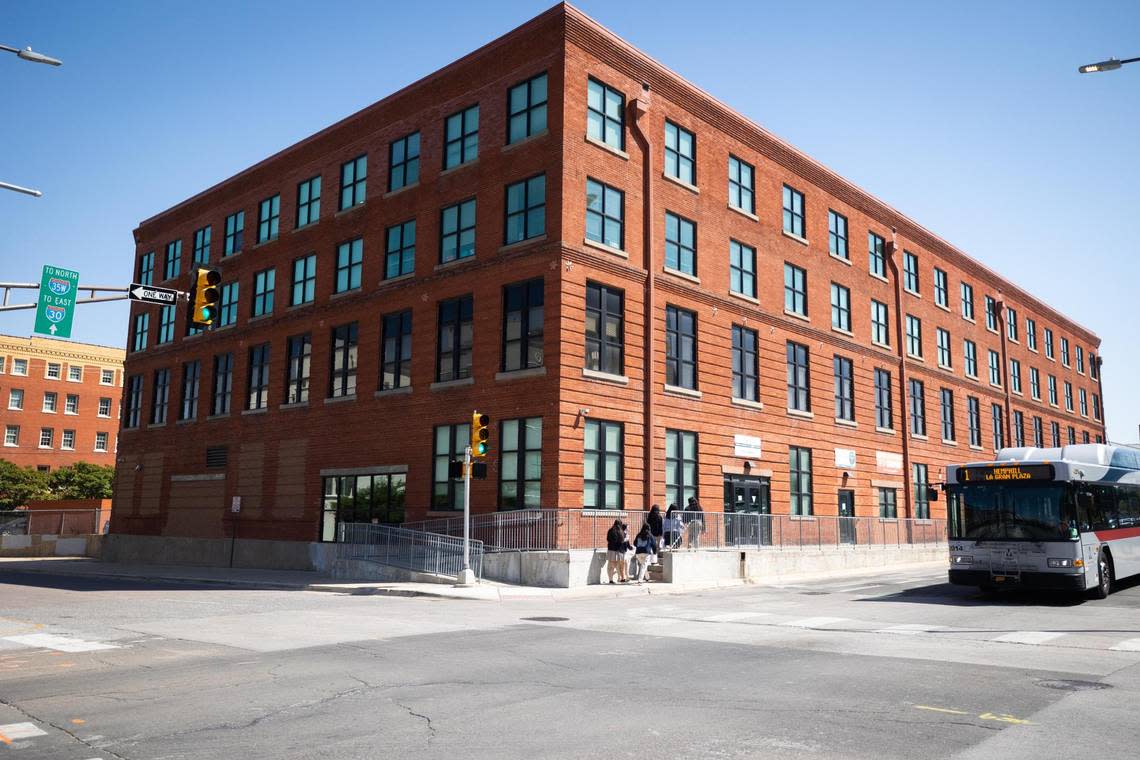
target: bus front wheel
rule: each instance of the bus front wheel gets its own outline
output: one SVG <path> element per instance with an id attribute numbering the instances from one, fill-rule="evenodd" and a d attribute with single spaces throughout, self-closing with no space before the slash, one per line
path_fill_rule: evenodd
<path id="1" fill-rule="evenodd" d="M 1099 554 L 1097 566 L 1098 572 L 1098 579 L 1097 586 L 1090 590 L 1090 596 L 1095 599 L 1104 599 L 1108 597 L 1112 589 L 1113 577 L 1113 572 L 1111 560 L 1105 551 Z"/>

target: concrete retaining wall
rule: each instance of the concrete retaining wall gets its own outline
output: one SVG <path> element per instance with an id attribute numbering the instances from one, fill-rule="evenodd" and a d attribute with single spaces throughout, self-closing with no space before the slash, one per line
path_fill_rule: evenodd
<path id="1" fill-rule="evenodd" d="M 111 534 L 106 536 L 101 558 L 109 562 L 206 566 L 224 567 L 230 565 L 231 539 L 214 539 Z M 232 547 L 234 567 L 289 570 L 313 570 L 331 573 L 335 560 L 336 545 L 310 542 L 259 540 L 238 538 Z"/>
<path id="2" fill-rule="evenodd" d="M 82 556 L 92 557 L 99 556 L 104 535 L 57 536 L 44 534 L 46 535 L 0 535 L 0 557 Z"/>

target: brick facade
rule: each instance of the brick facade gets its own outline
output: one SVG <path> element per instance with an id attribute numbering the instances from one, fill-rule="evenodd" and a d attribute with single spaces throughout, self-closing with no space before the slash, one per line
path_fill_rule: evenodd
<path id="1" fill-rule="evenodd" d="M 240 285 L 236 324 L 189 336 L 180 310 L 172 339 L 157 346 L 158 307 L 132 305 L 131 331 L 139 314 L 151 312 L 146 348 L 128 355 L 126 373 L 141 379 L 138 425 L 123 429 L 113 531 L 213 537 L 227 535 L 230 499 L 242 496 L 242 536 L 313 541 L 320 531 L 323 478 L 402 474 L 407 520 L 455 512 L 431 509 L 435 426 L 468 422 L 475 407 L 494 418 L 490 475 L 471 490 L 475 511 L 499 507 L 500 421 L 542 418 L 540 504 L 574 508 L 583 506 L 586 428 L 599 421 L 622 423 L 621 491 L 627 508 L 666 502 L 666 430 L 696 433 L 696 490 L 707 510 L 722 508 L 726 476 L 769 479 L 772 512 L 790 511 L 789 446 L 811 448 L 814 514 L 836 514 L 836 490 L 853 490 L 856 515 L 879 515 L 878 488 L 897 488 L 899 517 L 913 515 L 910 464 L 926 464 L 930 483 L 940 482 L 946 464 L 992 457 L 991 403 L 1024 413 L 1027 443 L 1040 416 L 1048 446 L 1051 421 L 1091 436 L 1103 435 L 1103 423 L 1093 415 L 1095 335 L 663 68 L 569 6 L 560 5 L 480 50 L 138 226 L 135 261 L 153 251 L 156 284 L 161 280 L 167 243 L 182 240 L 181 276 L 161 284 L 186 289 L 196 230 L 211 226 L 209 264 Z M 503 371 L 504 286 L 537 278 L 543 279 L 542 368 Z M 585 370 L 586 291 L 591 282 L 623 292 L 623 367 L 607 374 Z M 438 304 L 466 294 L 473 297 L 471 378 L 437 383 Z M 666 388 L 666 307 L 680 307 L 696 315 L 696 389 Z M 505 234 L 506 186 L 542 174 L 545 178 L 544 232 L 510 245 Z M 587 241 L 585 187 L 588 177 L 624 192 L 622 249 Z M 411 309 L 411 387 L 381 389 L 382 317 Z M 546 72 L 547 128 L 522 141 L 508 142 L 508 88 Z M 592 77 L 624 95 L 622 142 L 615 150 L 587 137 L 587 81 Z M 441 208 L 476 198 L 475 256 L 441 264 Z M 732 325 L 758 332 L 758 401 L 732 398 Z M 359 333 L 355 395 L 331 399 L 332 329 L 355 321 Z M 445 118 L 478 103 L 478 159 L 444 171 Z M 665 119 L 696 134 L 695 182 L 689 187 L 663 174 Z M 695 221 L 696 275 L 679 274 L 664 267 L 665 212 Z M 811 412 L 788 412 L 785 353 L 788 340 L 809 348 Z M 418 130 L 421 139 L 418 184 L 388 193 L 390 143 Z M 312 348 L 308 401 L 286 403 L 287 338 L 308 333 Z M 414 273 L 385 278 L 387 230 L 416 220 Z M 743 213 L 729 206 L 727 168 L 730 154 L 755 167 L 755 212 Z M 729 292 L 729 240 L 755 248 L 756 297 Z M 339 212 L 341 164 L 367 154 L 367 201 Z M 269 343 L 268 407 L 247 410 L 250 348 Z M 361 288 L 336 294 L 337 247 L 363 237 Z M 853 362 L 854 421 L 836 421 L 832 367 L 837 354 Z M 228 415 L 211 415 L 213 356 L 233 354 L 233 403 Z M 312 253 L 317 256 L 315 300 L 290 306 L 293 260 Z M 298 183 L 317 175 L 323 179 L 319 221 L 295 230 Z M 784 313 L 784 262 L 807 271 L 807 317 Z M 1018 343 L 985 328 L 986 295 L 1017 311 Z M 924 382 L 927 436 L 910 435 L 903 380 Z M 876 427 L 873 372 L 891 372 L 894 424 L 888 431 Z M 254 274 L 272 266 L 276 274 L 275 305 L 270 315 L 252 316 Z M 782 189 L 786 184 L 804 194 L 804 234 L 782 231 Z M 198 409 L 182 420 L 181 385 L 185 364 L 197 360 L 201 368 Z M 257 245 L 259 203 L 280 193 L 280 233 Z M 905 314 L 922 319 L 923 357 L 900 360 Z M 850 289 L 850 331 L 831 329 L 831 283 Z M 169 408 L 164 422 L 150 425 L 155 372 L 170 370 Z M 242 252 L 223 257 L 225 218 L 239 210 L 246 215 Z M 829 209 L 847 219 L 848 261 L 829 254 Z M 889 306 L 890 345 L 874 345 L 870 333 L 871 298 Z M 868 273 L 867 232 L 882 236 L 889 260 L 885 278 Z M 939 397 L 942 387 L 954 391 L 954 442 L 940 435 Z M 919 257 L 918 293 L 904 292 L 899 281 L 904 250 Z M 981 408 L 981 446 L 968 444 L 967 397 L 977 397 Z M 1061 338 L 1084 352 L 1084 374 L 1060 364 Z M 935 328 L 950 331 L 951 367 L 937 367 Z M 963 342 L 977 345 L 978 378 L 964 376 Z M 1022 395 L 1007 394 L 1009 359 L 1021 361 Z M 1002 384 L 990 386 L 986 361 L 990 349 L 1002 356 Z M 934 266 L 947 275 L 948 305 L 934 303 Z M 962 318 L 960 283 L 973 285 L 974 322 Z M 760 451 L 736 456 L 737 435 L 760 440 Z M 1038 352 L 1026 346 L 1026 318 L 1036 321 Z M 1030 397 L 1030 366 L 1040 371 L 1041 401 Z M 1044 329 L 1053 331 L 1055 361 L 1041 353 Z M 225 447 L 225 461 L 207 467 L 207 447 Z M 1047 375 L 1057 376 L 1058 407 L 1047 402 Z M 1064 382 L 1073 384 L 1074 411 L 1064 409 Z M 1087 416 L 1077 406 L 1081 388 L 1089 399 Z M 941 502 L 932 505 L 931 518 L 945 515 Z"/>

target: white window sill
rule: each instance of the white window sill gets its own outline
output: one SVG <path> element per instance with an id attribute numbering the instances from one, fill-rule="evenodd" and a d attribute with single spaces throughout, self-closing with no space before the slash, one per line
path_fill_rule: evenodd
<path id="1" fill-rule="evenodd" d="M 585 238 L 582 245 L 624 258 L 629 259 L 629 254 L 624 250 L 620 249 Z"/>
<path id="2" fill-rule="evenodd" d="M 582 368 L 582 376 L 585 378 L 613 384 L 618 385 L 629 385 L 629 380 L 628 376 Z"/>
<path id="3" fill-rule="evenodd" d="M 663 172 L 662 173 L 662 177 L 666 180 L 685 189 L 694 194 L 699 195 L 700 191 L 698 187 L 690 184 L 678 178 L 673 177 Z"/>

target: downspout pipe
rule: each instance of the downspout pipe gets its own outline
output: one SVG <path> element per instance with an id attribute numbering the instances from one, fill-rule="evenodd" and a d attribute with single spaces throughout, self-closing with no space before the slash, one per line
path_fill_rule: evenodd
<path id="1" fill-rule="evenodd" d="M 654 328 L 656 316 L 655 282 L 653 262 L 654 241 L 653 150 L 651 143 L 641 126 L 641 120 L 648 112 L 651 102 L 649 83 L 643 83 L 641 95 L 629 104 L 631 131 L 642 151 L 643 175 L 643 220 L 642 224 L 643 256 L 642 265 L 645 271 L 644 299 L 643 392 L 643 480 L 644 508 L 648 509 L 657 492 L 654 480 L 655 398 L 654 370 L 657 341 Z"/>
<path id="2" fill-rule="evenodd" d="M 904 503 L 906 518 L 915 518 L 913 477 L 910 459 L 910 448 L 908 378 L 906 360 L 904 321 L 902 302 L 902 279 L 899 275 L 897 236 L 896 228 L 892 228 L 892 233 L 887 253 L 887 261 L 893 285 L 895 308 L 896 337 L 901 406 L 899 418 L 900 424 L 904 489 Z"/>

